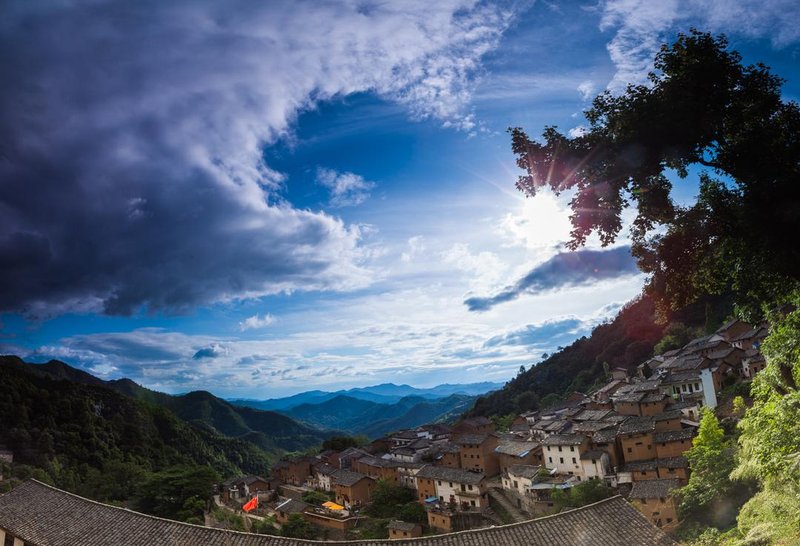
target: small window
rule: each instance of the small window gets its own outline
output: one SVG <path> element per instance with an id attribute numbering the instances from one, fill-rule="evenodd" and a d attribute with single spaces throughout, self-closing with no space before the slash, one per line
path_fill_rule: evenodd
<path id="1" fill-rule="evenodd" d="M 570 451 L 573 452 L 574 452 L 574 446 L 570 446 Z"/>
<path id="2" fill-rule="evenodd" d="M 548 462 L 552 463 L 553 462 L 552 457 L 548 457 Z"/>
<path id="3" fill-rule="evenodd" d="M 578 464 L 576 463 L 576 459 L 574 456 L 572 459 L 573 464 Z"/>
<path id="4" fill-rule="evenodd" d="M 564 462 L 564 460 L 562 456 L 561 458 L 559 458 L 561 464 L 565 463 Z"/>
<path id="5" fill-rule="evenodd" d="M 630 447 L 628 447 L 627 450 L 628 453 L 632 453 L 632 448 Z"/>
<path id="6" fill-rule="evenodd" d="M 558 446 L 558 451 L 560 452 L 562 451 L 562 447 L 560 446 Z"/>

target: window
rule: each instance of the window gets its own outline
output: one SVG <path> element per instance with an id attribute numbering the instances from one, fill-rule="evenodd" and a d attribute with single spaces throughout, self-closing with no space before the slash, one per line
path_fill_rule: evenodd
<path id="1" fill-rule="evenodd" d="M 576 464 L 576 459 L 574 456 L 572 459 L 573 464 Z"/>
<path id="2" fill-rule="evenodd" d="M 561 458 L 558 459 L 560 459 L 560 463 L 563 464 L 564 462 L 564 460 L 562 456 Z"/>
<path id="3" fill-rule="evenodd" d="M 636 446 L 640 446 L 643 445 L 643 442 L 636 442 L 635 444 Z"/>
<path id="4" fill-rule="evenodd" d="M 632 453 L 632 448 L 630 447 L 628 447 L 627 450 L 628 453 Z"/>
<path id="5" fill-rule="evenodd" d="M 548 462 L 552 463 L 553 462 L 552 457 L 548 457 Z"/>
<path id="6" fill-rule="evenodd" d="M 562 447 L 560 446 L 558 446 L 558 451 L 560 452 L 562 451 Z"/>
<path id="7" fill-rule="evenodd" d="M 570 446 L 570 451 L 573 452 L 574 452 L 574 446 Z"/>
<path id="8" fill-rule="evenodd" d="M 442 485 L 442 481 L 440 479 L 438 482 L 439 487 L 440 486 Z"/>
<path id="9" fill-rule="evenodd" d="M 473 486 L 472 485 L 468 485 L 468 490 L 472 491 L 471 490 L 473 489 Z"/>
<path id="10" fill-rule="evenodd" d="M 451 482 L 449 482 L 449 487 L 453 488 L 451 487 L 453 487 L 453 483 Z"/>
<path id="11" fill-rule="evenodd" d="M 515 479 L 515 481 L 513 481 L 513 487 L 516 488 L 518 487 L 518 483 Z"/>
<path id="12" fill-rule="evenodd" d="M 474 506 L 472 507 L 476 506 L 476 502 L 473 500 L 470 501 L 471 506 Z"/>
<path id="13" fill-rule="evenodd" d="M 647 499 L 643 499 L 645 498 L 641 499 L 642 504 L 647 504 Z"/>

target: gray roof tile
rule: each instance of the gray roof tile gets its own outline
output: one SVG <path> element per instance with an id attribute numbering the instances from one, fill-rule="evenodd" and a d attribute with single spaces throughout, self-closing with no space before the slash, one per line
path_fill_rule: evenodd
<path id="1" fill-rule="evenodd" d="M 315 546 L 319 542 L 215 529 L 170 521 L 99 503 L 30 480 L 0 497 L 0 526 L 29 543 L 45 546 L 150 546 L 156 545 L 189 546 Z M 521 523 L 421 538 L 391 541 L 394 546 L 673 546 L 674 541 L 653 525 L 621 497 L 617 496 L 577 509 Z M 366 540 L 337 543 L 364 546 L 384 546 L 387 541 Z"/>

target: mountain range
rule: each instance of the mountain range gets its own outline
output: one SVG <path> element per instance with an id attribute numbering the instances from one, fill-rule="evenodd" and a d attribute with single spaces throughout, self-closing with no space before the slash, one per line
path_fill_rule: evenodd
<path id="1" fill-rule="evenodd" d="M 496 383 L 483 382 L 471 384 L 446 384 L 424 389 L 390 383 L 330 392 L 316 390 L 304 392 L 285 398 L 265 400 L 229 400 L 233 404 L 260 409 L 270 409 L 284 414 L 296 420 L 321 429 L 336 429 L 352 434 L 362 434 L 372 439 L 402 428 L 411 428 L 428 423 L 452 421 L 471 409 L 478 395 L 485 394 L 503 386 Z"/>
<path id="2" fill-rule="evenodd" d="M 467 384 L 443 384 L 429 388 L 417 388 L 404 384 L 400 385 L 389 383 L 332 392 L 317 390 L 307 391 L 287 397 L 263 400 L 243 399 L 229 399 L 233 404 L 265 410 L 287 410 L 305 404 L 319 404 L 341 396 L 383 404 L 395 404 L 405 397 L 411 396 L 431 400 L 456 395 L 476 396 L 485 394 L 502 387 L 503 383 L 482 382 Z"/>

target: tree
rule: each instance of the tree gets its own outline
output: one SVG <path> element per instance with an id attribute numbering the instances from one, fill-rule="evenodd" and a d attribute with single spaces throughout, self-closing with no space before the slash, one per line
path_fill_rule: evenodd
<path id="1" fill-rule="evenodd" d="M 333 436 L 323 441 L 322 448 L 324 450 L 342 451 L 350 447 L 356 447 L 365 443 L 367 443 L 366 438 L 358 436 Z"/>
<path id="2" fill-rule="evenodd" d="M 780 89 L 783 81 L 762 64 L 743 66 L 739 53 L 729 50 L 727 38 L 694 31 L 680 35 L 674 44 L 661 46 L 647 85 L 631 85 L 619 96 L 606 92 L 596 97 L 585 115 L 591 127 L 583 135 L 570 139 L 553 127 L 545 127 L 542 144 L 530 139 L 521 127 L 512 128 L 512 149 L 526 174 L 519 177 L 516 188 L 531 196 L 545 186 L 556 192 L 573 191 L 571 250 L 584 245 L 590 234 L 596 233 L 604 246 L 613 243 L 622 228 L 621 214 L 627 205 L 634 205 L 637 214 L 631 229 L 632 251 L 641 269 L 650 275 L 646 291 L 658 298 L 660 311 L 681 307 L 707 293 L 735 292 L 740 312 L 755 318 L 763 302 L 782 302 L 800 280 L 800 245 L 785 245 L 783 235 L 800 232 L 800 185 L 796 184 L 800 174 L 800 109 L 796 103 L 781 100 Z M 671 200 L 671 183 L 665 174 L 671 169 L 684 178 L 699 170 L 700 194 L 694 206 L 678 206 Z"/>
<path id="3" fill-rule="evenodd" d="M 680 490 L 681 498 L 680 511 L 684 517 L 701 515 L 716 499 L 725 498 L 734 486 L 728 477 L 735 465 L 733 444 L 725 437 L 725 433 L 713 411 L 704 407 L 697 434 L 691 447 L 685 454 L 690 463 L 691 473 L 688 484 Z"/>
<path id="4" fill-rule="evenodd" d="M 402 509 L 407 504 L 416 502 L 416 496 L 414 491 L 408 488 L 393 484 L 385 480 L 378 480 L 372 495 L 370 505 L 365 509 L 365 513 L 373 517 L 382 518 L 387 518 L 396 517 L 398 511 Z"/>
<path id="5" fill-rule="evenodd" d="M 552 498 L 558 510 L 568 507 L 576 508 L 597 502 L 613 495 L 614 491 L 604 482 L 600 480 L 592 479 L 583 482 L 569 489 L 557 490 L 553 491 Z"/>
<path id="6" fill-rule="evenodd" d="M 171 467 L 156 473 L 142 485 L 142 494 L 139 504 L 141 510 L 161 517 L 196 522 L 195 518 L 201 517 L 207 500 L 211 496 L 214 484 L 218 482 L 220 477 L 212 468 L 205 466 L 194 466 L 187 465 Z"/>
<path id="7" fill-rule="evenodd" d="M 700 335 L 697 329 L 689 328 L 682 323 L 678 322 L 674 322 L 669 324 L 665 330 L 663 338 L 658 342 L 654 348 L 654 352 L 657 356 L 668 351 L 682 347 Z"/>
<path id="8" fill-rule="evenodd" d="M 287 522 L 282 525 L 281 532 L 281 536 L 294 538 L 307 539 L 312 540 L 316 538 L 317 534 L 316 528 L 301 515 L 302 514 L 294 513 L 289 515 Z"/>

